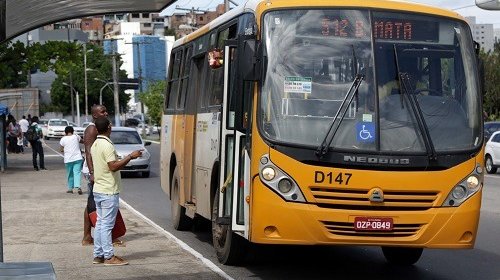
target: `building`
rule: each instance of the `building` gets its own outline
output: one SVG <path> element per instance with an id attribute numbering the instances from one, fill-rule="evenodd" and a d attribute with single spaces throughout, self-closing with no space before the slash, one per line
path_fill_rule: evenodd
<path id="1" fill-rule="evenodd" d="M 165 80 L 166 76 L 168 56 L 167 52 L 170 41 L 170 50 L 172 45 L 172 39 L 167 40 L 162 36 L 140 35 L 140 29 L 141 25 L 137 22 L 123 22 L 120 26 L 122 34 L 115 37 L 116 40 L 110 40 L 104 41 L 104 47 L 105 53 L 111 54 L 115 51 L 120 54 L 123 62 L 120 69 L 126 71 L 128 78 L 139 78 L 142 82 L 142 91 L 147 91 L 149 83 L 162 80 Z M 136 107 L 139 102 L 138 97 L 139 91 L 127 90 L 126 92 L 131 94 L 131 99 L 128 105 L 132 108 Z"/>
<path id="2" fill-rule="evenodd" d="M 180 38 L 207 24 L 219 16 L 225 13 L 225 7 L 223 3 L 217 6 L 215 11 L 202 11 L 192 8 L 189 13 L 175 13 L 170 16 L 166 16 L 165 25 L 168 29 L 172 29 L 175 31 L 176 37 Z"/>
<path id="3" fill-rule="evenodd" d="M 85 18 L 81 19 L 81 30 L 87 34 L 88 36 L 88 41 L 95 44 L 101 44 L 101 43 L 104 38 L 104 31 L 103 18 L 101 17 L 88 17 L 90 18 Z"/>
<path id="4" fill-rule="evenodd" d="M 491 51 L 494 49 L 495 38 L 493 24 L 476 24 L 476 17 L 466 17 L 466 19 L 469 23 L 471 27 L 472 34 L 474 41 L 478 42 L 483 50 L 486 52 Z"/>

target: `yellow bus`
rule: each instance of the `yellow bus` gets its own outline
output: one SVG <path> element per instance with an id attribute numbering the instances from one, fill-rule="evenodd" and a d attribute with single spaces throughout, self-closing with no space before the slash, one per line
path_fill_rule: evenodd
<path id="1" fill-rule="evenodd" d="M 315 0 L 308 1 L 286 0 L 261 1 L 250 0 L 175 43 L 171 55 L 161 134 L 161 186 L 171 199 L 172 219 L 176 230 L 188 230 L 194 217 L 211 219 L 214 246 L 220 263 L 238 264 L 249 244 L 348 245 L 380 246 L 388 262 L 407 265 L 417 262 L 424 248 L 466 249 L 474 246 L 478 227 L 483 181 L 483 130 L 480 80 L 478 74 L 478 45 L 473 42 L 469 25 L 457 13 L 409 2 L 364 0 L 341 1 Z"/>

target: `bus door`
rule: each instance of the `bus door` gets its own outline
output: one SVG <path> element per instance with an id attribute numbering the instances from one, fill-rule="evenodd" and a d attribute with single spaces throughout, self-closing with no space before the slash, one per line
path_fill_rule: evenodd
<path id="1" fill-rule="evenodd" d="M 245 198 L 249 193 L 250 169 L 250 159 L 245 148 L 246 144 L 245 134 L 235 129 L 235 94 L 242 94 L 242 90 L 237 90 L 237 59 L 237 40 L 227 40 L 223 54 L 224 60 L 224 99 L 222 111 L 221 147 L 220 151 L 221 167 L 219 187 L 220 185 L 219 206 L 219 220 L 228 225 L 230 224 L 233 231 L 243 236 L 248 239 L 248 206 L 245 202 Z"/>

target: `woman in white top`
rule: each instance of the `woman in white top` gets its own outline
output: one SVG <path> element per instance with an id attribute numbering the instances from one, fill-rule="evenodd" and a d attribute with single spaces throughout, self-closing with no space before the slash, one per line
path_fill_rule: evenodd
<path id="1" fill-rule="evenodd" d="M 74 133 L 74 128 L 68 125 L 65 129 L 65 136 L 60 140 L 61 152 L 64 152 L 64 161 L 66 169 L 67 180 L 68 188 L 67 193 L 73 193 L 73 189 L 77 189 L 78 194 L 82 195 L 81 185 L 81 171 L 83 159 L 79 145 L 82 141 L 81 137 Z"/>

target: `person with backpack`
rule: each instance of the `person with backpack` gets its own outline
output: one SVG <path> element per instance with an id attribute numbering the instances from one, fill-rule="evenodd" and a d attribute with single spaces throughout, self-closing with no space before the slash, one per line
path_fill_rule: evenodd
<path id="1" fill-rule="evenodd" d="M 30 144 L 32 148 L 32 154 L 33 166 L 35 171 L 43 170 L 47 170 L 44 163 L 44 153 L 42 144 L 43 134 L 41 127 L 39 127 L 38 123 L 39 119 L 36 115 L 32 117 L 32 122 L 28 129 L 26 133 L 26 137 Z M 38 167 L 37 160 L 38 155 L 40 164 Z"/>

